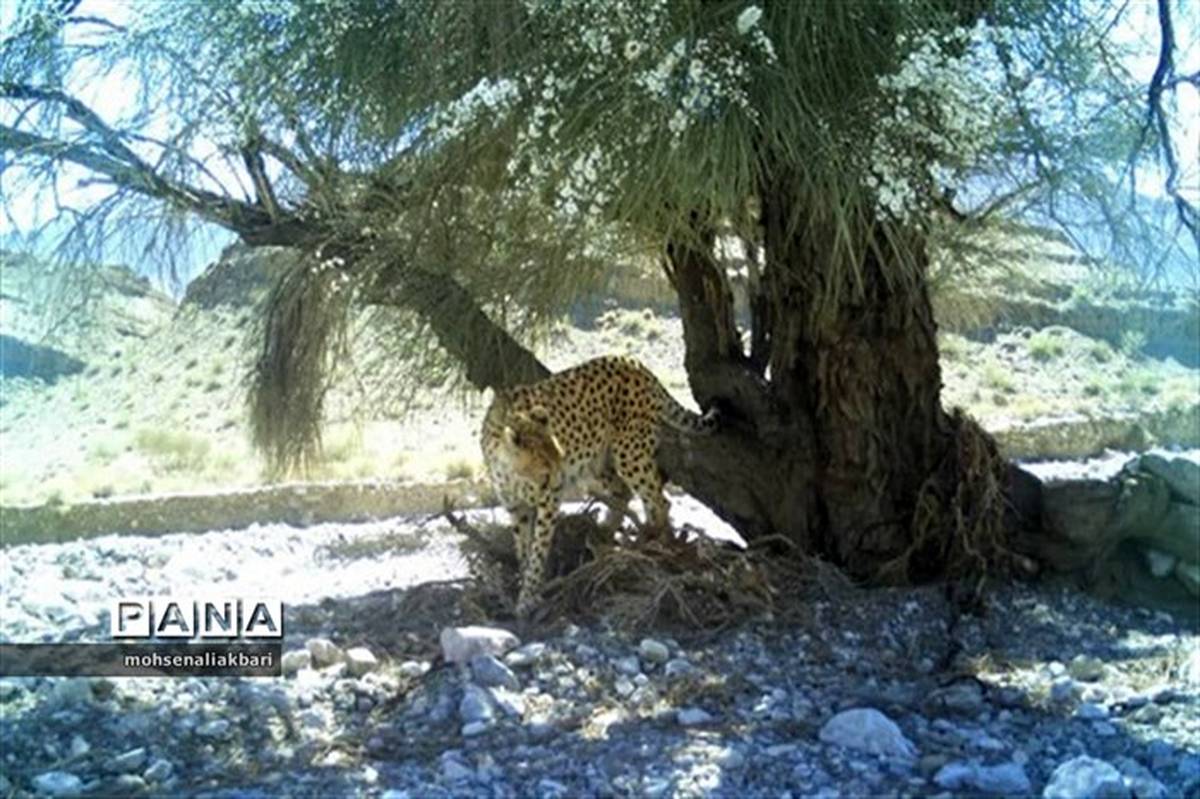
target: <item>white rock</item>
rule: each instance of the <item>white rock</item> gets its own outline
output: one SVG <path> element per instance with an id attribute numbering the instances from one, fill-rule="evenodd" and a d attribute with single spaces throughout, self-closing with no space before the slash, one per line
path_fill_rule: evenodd
<path id="1" fill-rule="evenodd" d="M 641 665 L 639 659 L 635 656 L 628 656 L 617 659 L 614 663 L 615 670 L 620 674 L 631 677 L 641 673 Z"/>
<path id="2" fill-rule="evenodd" d="M 1043 799 L 1126 799 L 1130 794 L 1119 771 L 1112 765 L 1104 761 L 1084 755 L 1076 757 L 1061 764 L 1055 769 L 1042 794 Z"/>
<path id="3" fill-rule="evenodd" d="M 482 721 L 491 722 L 495 716 L 495 710 L 490 695 L 482 688 L 472 684 L 465 687 L 462 699 L 459 704 L 459 714 L 464 723 Z"/>
<path id="4" fill-rule="evenodd" d="M 312 663 L 312 653 L 307 649 L 300 649 L 286 652 L 282 655 L 280 663 L 283 675 L 288 676 L 294 675 L 302 669 L 310 668 Z"/>
<path id="5" fill-rule="evenodd" d="M 643 661 L 655 664 L 664 663 L 668 660 L 670 655 L 668 647 L 664 644 L 654 639 L 646 638 L 641 641 L 639 645 L 639 656 Z"/>
<path id="6" fill-rule="evenodd" d="M 230 732 L 231 726 L 230 722 L 224 719 L 214 719 L 203 724 L 196 729 L 196 735 L 206 738 L 225 738 Z"/>
<path id="7" fill-rule="evenodd" d="M 933 778 L 935 783 L 944 789 L 961 791 L 973 789 L 988 794 L 1012 795 L 1010 794 L 1027 795 L 1031 789 L 1031 784 L 1022 766 L 1016 763 L 1008 763 L 991 766 L 986 766 L 975 763 L 953 762 L 942 767 Z"/>
<path id="8" fill-rule="evenodd" d="M 1144 553 L 1148 569 L 1154 577 L 1161 578 L 1168 576 L 1174 568 L 1178 559 L 1175 555 L 1151 548 L 1146 548 Z"/>
<path id="9" fill-rule="evenodd" d="M 91 751 L 91 745 L 81 735 L 75 734 L 70 743 L 69 753 L 72 758 L 79 758 L 84 756 Z"/>
<path id="10" fill-rule="evenodd" d="M 471 658 L 470 663 L 471 670 L 474 680 L 479 684 L 485 686 L 500 686 L 517 691 L 520 687 L 520 682 L 512 670 L 492 654 L 483 654 Z"/>
<path id="11" fill-rule="evenodd" d="M 69 772 L 59 771 L 50 771 L 33 777 L 32 786 L 40 793 L 55 797 L 75 797 L 81 795 L 83 787 L 83 782 L 79 777 Z"/>
<path id="12" fill-rule="evenodd" d="M 1107 719 L 1109 715 L 1108 711 L 1104 706 L 1090 702 L 1083 702 L 1077 708 L 1074 715 L 1081 719 L 1095 721 Z"/>
<path id="13" fill-rule="evenodd" d="M 375 670 L 378 666 L 378 660 L 367 647 L 355 647 L 345 651 L 345 661 L 348 673 L 357 678 Z"/>
<path id="14" fill-rule="evenodd" d="M 674 678 L 687 676 L 691 674 L 695 671 L 695 667 L 685 659 L 679 658 L 668 660 L 664 668 L 664 674 L 669 678 Z"/>
<path id="15" fill-rule="evenodd" d="M 634 684 L 628 679 L 625 677 L 619 677 L 614 684 L 614 691 L 622 698 L 627 698 L 634 692 L 635 688 Z"/>
<path id="16" fill-rule="evenodd" d="M 820 740 L 826 743 L 878 755 L 907 759 L 915 758 L 917 753 L 915 746 L 905 737 L 898 726 L 883 714 L 873 708 L 858 708 L 840 712 L 826 722 L 819 734 Z"/>
<path id="17" fill-rule="evenodd" d="M 1068 669 L 1072 678 L 1082 682 L 1094 682 L 1104 678 L 1105 668 L 1103 662 L 1096 658 L 1081 654 L 1074 657 L 1070 663 Z"/>
<path id="18" fill-rule="evenodd" d="M 492 725 L 491 721 L 480 720 L 467 723 L 461 727 L 461 734 L 464 738 L 475 737 L 487 731 Z"/>
<path id="19" fill-rule="evenodd" d="M 676 715 L 677 722 L 682 726 L 695 726 L 705 724 L 711 722 L 713 718 L 711 715 L 701 708 L 693 707 L 679 709 Z"/>
<path id="20" fill-rule="evenodd" d="M 128 751 L 110 758 L 105 764 L 105 768 L 110 771 L 120 773 L 126 773 L 141 769 L 147 758 L 147 752 L 142 746 Z"/>
<path id="21" fill-rule="evenodd" d="M 524 696 L 518 692 L 499 687 L 491 687 L 486 690 L 494 705 L 508 715 L 518 719 L 524 716 L 526 709 L 526 701 Z"/>
<path id="22" fill-rule="evenodd" d="M 466 664 L 475 656 L 486 654 L 500 656 L 520 645 L 520 640 L 512 633 L 503 629 L 478 626 L 465 626 L 467 627 L 444 628 L 440 635 L 440 640 L 443 656 L 446 661 L 457 664 Z"/>
<path id="23" fill-rule="evenodd" d="M 386 789 L 380 796 L 380 799 L 412 799 L 410 792 L 403 789 L 393 789 Z"/>
<path id="24" fill-rule="evenodd" d="M 448 757 L 444 754 L 442 757 L 442 776 L 446 781 L 453 782 L 458 782 L 471 779 L 475 772 L 455 757 Z"/>
<path id="25" fill-rule="evenodd" d="M 428 670 L 428 664 L 418 661 L 411 660 L 401 663 L 398 669 L 399 673 L 405 677 L 412 679 L 417 679 L 424 675 Z"/>
<path id="26" fill-rule="evenodd" d="M 714 760 L 718 765 L 725 769 L 736 769 L 741 767 L 745 762 L 745 757 L 739 749 L 732 747 L 725 747 L 715 755 Z"/>
<path id="27" fill-rule="evenodd" d="M 324 638 L 311 638 L 306 643 L 306 648 L 311 656 L 311 661 L 314 667 L 321 668 L 344 662 L 344 654 L 341 648 L 328 639 Z"/>
<path id="28" fill-rule="evenodd" d="M 173 771 L 174 767 L 172 762 L 161 758 L 154 761 L 142 774 L 143 778 L 149 783 L 160 782 L 168 778 Z"/>
<path id="29" fill-rule="evenodd" d="M 544 656 L 547 648 L 545 644 L 540 642 L 533 642 L 509 652 L 504 658 L 504 662 L 509 666 L 515 668 L 525 668 L 534 665 Z"/>

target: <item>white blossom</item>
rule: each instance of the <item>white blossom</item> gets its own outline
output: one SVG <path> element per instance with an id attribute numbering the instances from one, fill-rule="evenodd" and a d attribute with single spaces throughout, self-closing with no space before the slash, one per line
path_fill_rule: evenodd
<path id="1" fill-rule="evenodd" d="M 758 5 L 746 7 L 739 15 L 736 22 L 736 26 L 739 34 L 744 35 L 758 25 L 763 13 L 762 9 Z"/>

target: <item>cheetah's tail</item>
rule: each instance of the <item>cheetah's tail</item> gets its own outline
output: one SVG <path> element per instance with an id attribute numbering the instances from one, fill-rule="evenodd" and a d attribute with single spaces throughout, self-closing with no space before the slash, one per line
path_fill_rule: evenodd
<path id="1" fill-rule="evenodd" d="M 719 423 L 719 412 L 716 406 L 711 407 L 701 415 L 697 414 L 678 403 L 665 388 L 660 388 L 665 398 L 663 421 L 673 428 L 686 432 L 701 433 L 710 433 L 716 429 Z"/>

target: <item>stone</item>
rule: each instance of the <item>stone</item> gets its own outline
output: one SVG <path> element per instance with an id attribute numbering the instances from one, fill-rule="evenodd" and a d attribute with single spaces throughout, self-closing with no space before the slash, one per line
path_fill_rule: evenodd
<path id="1" fill-rule="evenodd" d="M 153 783 L 161 782 L 168 778 L 173 771 L 174 767 L 172 762 L 162 758 L 158 758 L 142 774 L 143 778 L 148 782 Z"/>
<path id="2" fill-rule="evenodd" d="M 124 796 L 134 796 L 139 795 L 147 789 L 147 785 L 141 776 L 133 774 L 122 774 L 117 777 L 115 781 L 116 787 L 120 789 L 119 795 Z"/>
<path id="3" fill-rule="evenodd" d="M 230 722 L 224 719 L 214 719 L 199 726 L 196 730 L 196 735 L 205 738 L 219 739 L 227 737 L 231 731 L 231 726 Z"/>
<path id="4" fill-rule="evenodd" d="M 1200 505 L 1200 464 L 1184 457 L 1170 457 L 1155 453 L 1148 453 L 1139 457 L 1137 463 L 1138 468 L 1162 479 L 1168 486 L 1171 492 L 1181 500 L 1193 505 Z"/>
<path id="5" fill-rule="evenodd" d="M 987 766 L 976 763 L 952 762 L 941 767 L 932 779 L 940 787 L 954 791 L 974 790 L 988 794 L 1011 795 L 1027 795 L 1032 787 L 1023 767 L 1016 763 L 1009 763 Z"/>
<path id="6" fill-rule="evenodd" d="M 84 678 L 64 678 L 54 680 L 50 688 L 48 700 L 50 704 L 62 707 L 77 706 L 91 704 L 94 698 L 90 682 Z"/>
<path id="7" fill-rule="evenodd" d="M 410 679 L 418 679 L 424 675 L 428 670 L 428 664 L 419 661 L 409 660 L 400 664 L 398 668 L 399 673 L 403 676 Z"/>
<path id="8" fill-rule="evenodd" d="M 713 759 L 715 763 L 724 769 L 737 769 L 743 766 L 745 762 L 745 756 L 739 749 L 732 747 L 725 747 L 716 753 Z"/>
<path id="9" fill-rule="evenodd" d="M 625 677 L 619 677 L 614 684 L 614 691 L 622 698 L 627 698 L 635 691 L 635 687 L 633 683 Z"/>
<path id="10" fill-rule="evenodd" d="M 480 720 L 467 723 L 462 726 L 461 731 L 461 735 L 465 738 L 475 737 L 487 731 L 492 726 L 492 722 Z"/>
<path id="11" fill-rule="evenodd" d="M 379 664 L 378 660 L 367 647 L 355 647 L 345 651 L 345 661 L 348 673 L 355 677 L 360 677 L 376 670 Z"/>
<path id="12" fill-rule="evenodd" d="M 1097 721 L 1103 720 L 1108 718 L 1109 714 L 1108 710 L 1103 706 L 1092 702 L 1084 702 L 1079 705 L 1074 713 L 1076 717 L 1084 720 Z"/>
<path id="13" fill-rule="evenodd" d="M 479 626 L 463 626 L 465 627 L 444 628 L 440 635 L 443 658 L 449 662 L 460 665 L 467 665 L 473 657 L 485 654 L 501 656 L 520 645 L 519 639 L 512 633 L 504 629 Z"/>
<path id="14" fill-rule="evenodd" d="M 480 721 L 492 722 L 495 717 L 495 710 L 489 694 L 481 687 L 474 685 L 467 685 L 463 692 L 463 696 L 459 704 L 459 714 L 464 723 Z"/>
<path id="15" fill-rule="evenodd" d="M 1125 799 L 1131 795 L 1119 771 L 1113 766 L 1105 761 L 1083 755 L 1064 762 L 1055 769 L 1042 793 L 1043 799 Z"/>
<path id="16" fill-rule="evenodd" d="M 410 792 L 406 790 L 393 788 L 385 790 L 380 796 L 380 799 L 412 799 Z"/>
<path id="17" fill-rule="evenodd" d="M 1081 682 L 1096 682 L 1104 677 L 1104 663 L 1098 659 L 1087 655 L 1079 654 L 1072 659 L 1068 667 L 1068 672 L 1072 678 Z"/>
<path id="18" fill-rule="evenodd" d="M 490 687 L 487 691 L 492 703 L 508 716 L 519 719 L 523 717 L 526 711 L 526 701 L 524 696 L 518 692 L 499 687 Z"/>
<path id="19" fill-rule="evenodd" d="M 971 680 L 963 680 L 931 692 L 924 704 L 926 712 L 931 715 L 949 714 L 954 715 L 976 715 L 984 706 L 984 701 L 982 689 L 978 682 Z"/>
<path id="20" fill-rule="evenodd" d="M 7 680 L 0 680 L 0 702 L 7 702 L 18 697 L 23 691 L 22 687 L 17 683 Z"/>
<path id="21" fill-rule="evenodd" d="M 628 656 L 617 659 L 614 663 L 614 668 L 619 674 L 631 677 L 641 673 L 641 665 L 637 656 Z"/>
<path id="22" fill-rule="evenodd" d="M 644 662 L 652 664 L 659 664 L 664 663 L 669 659 L 670 655 L 668 647 L 664 644 L 654 639 L 647 638 L 640 641 L 638 652 L 640 658 Z"/>
<path id="23" fill-rule="evenodd" d="M 820 731 L 820 740 L 825 743 L 877 755 L 907 759 L 914 759 L 917 754 L 916 748 L 903 734 L 899 727 L 885 715 L 872 708 L 856 708 L 840 712 L 827 721 Z"/>
<path id="24" fill-rule="evenodd" d="M 541 778 L 536 785 L 536 796 L 540 799 L 564 799 L 571 794 L 569 790 L 563 783 L 547 778 Z"/>
<path id="25" fill-rule="evenodd" d="M 88 754 L 92 748 L 88 742 L 80 735 L 77 734 L 72 737 L 69 748 L 70 757 L 75 758 L 80 758 Z"/>
<path id="26" fill-rule="evenodd" d="M 648 776 L 643 779 L 642 788 L 642 795 L 648 799 L 657 799 L 665 795 L 671 786 L 670 780 L 664 777 L 654 777 Z"/>
<path id="27" fill-rule="evenodd" d="M 54 797 L 76 797 L 81 795 L 83 791 L 83 781 L 77 776 L 69 772 L 61 771 L 50 771 L 35 776 L 32 780 L 32 785 L 37 792 Z"/>
<path id="28" fill-rule="evenodd" d="M 105 764 L 106 770 L 117 773 L 127 773 L 140 769 L 148 758 L 145 748 L 139 747 L 110 758 Z"/>
<path id="29" fill-rule="evenodd" d="M 443 753 L 441 760 L 441 770 L 443 779 L 449 782 L 460 782 L 470 780 L 475 772 L 465 764 L 458 758 L 457 753 Z"/>
<path id="30" fill-rule="evenodd" d="M 517 648 L 504 656 L 504 663 L 513 668 L 525 668 L 533 666 L 543 658 L 547 649 L 546 645 L 541 642 L 534 642 Z"/>
<path id="31" fill-rule="evenodd" d="M 1143 551 L 1147 563 L 1147 567 L 1153 576 L 1157 578 L 1163 578 L 1169 576 L 1174 568 L 1178 560 L 1176 556 L 1157 549 L 1148 548 Z"/>
<path id="32" fill-rule="evenodd" d="M 686 727 L 702 725 L 710 722 L 714 719 L 710 714 L 701 708 L 695 707 L 681 708 L 676 714 L 676 719 L 679 724 Z"/>
<path id="33" fill-rule="evenodd" d="M 280 663 L 282 674 L 286 676 L 294 675 L 302 669 L 310 668 L 313 660 L 311 652 L 307 649 L 299 649 L 286 652 L 282 655 Z"/>
<path id="34" fill-rule="evenodd" d="M 470 661 L 470 667 L 474 681 L 483 686 L 498 686 L 517 691 L 520 687 L 520 681 L 511 669 L 492 654 L 483 654 L 473 657 Z"/>
<path id="35" fill-rule="evenodd" d="M 1065 703 L 1073 701 L 1082 693 L 1082 689 L 1075 681 L 1068 677 L 1057 679 L 1051 686 L 1050 695 L 1051 700 L 1056 703 Z"/>
<path id="36" fill-rule="evenodd" d="M 324 638 L 313 638 L 306 641 L 306 649 L 310 653 L 312 665 L 316 668 L 322 668 L 344 662 L 344 654 L 341 648 L 328 639 Z"/>
<path id="37" fill-rule="evenodd" d="M 695 669 L 690 662 L 685 659 L 679 658 L 668 660 L 664 667 L 664 674 L 669 678 L 678 678 L 688 676 L 694 673 Z"/>

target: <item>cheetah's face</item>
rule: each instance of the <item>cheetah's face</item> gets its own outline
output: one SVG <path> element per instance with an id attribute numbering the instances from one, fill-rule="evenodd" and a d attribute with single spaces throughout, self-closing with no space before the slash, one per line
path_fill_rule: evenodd
<path id="1" fill-rule="evenodd" d="M 564 451 L 557 438 L 550 432 L 548 413 L 542 408 L 536 407 L 526 411 L 511 411 L 503 430 L 503 443 L 501 454 L 513 473 L 527 479 L 541 482 L 560 468 L 564 458 Z"/>

